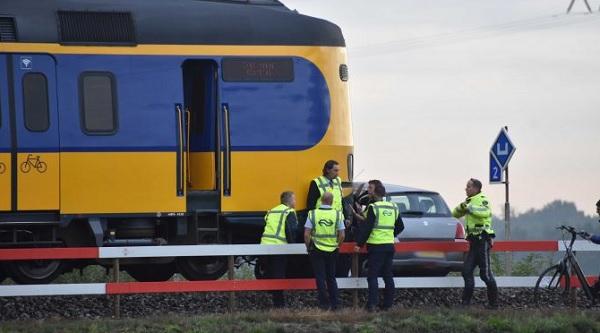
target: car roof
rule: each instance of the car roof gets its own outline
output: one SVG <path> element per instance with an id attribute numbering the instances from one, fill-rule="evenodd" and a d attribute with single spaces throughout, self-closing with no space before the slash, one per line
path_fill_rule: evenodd
<path id="1" fill-rule="evenodd" d="M 424 193 L 439 194 L 439 192 L 424 189 L 418 188 L 399 185 L 394 184 L 384 183 L 384 187 L 386 188 L 386 192 L 389 194 L 398 193 L 419 192 Z M 361 186 L 362 184 L 366 184 L 368 182 L 364 182 L 358 181 L 357 182 L 353 182 L 353 188 L 357 188 Z"/>

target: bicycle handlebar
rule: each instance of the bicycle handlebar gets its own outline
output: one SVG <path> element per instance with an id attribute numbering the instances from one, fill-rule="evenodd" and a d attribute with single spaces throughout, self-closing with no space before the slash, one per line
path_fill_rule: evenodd
<path id="1" fill-rule="evenodd" d="M 572 234 L 574 238 L 577 236 L 579 236 L 583 238 L 585 238 L 589 236 L 589 233 L 588 233 L 584 231 L 577 231 L 577 229 L 575 227 L 562 225 L 558 227 L 555 229 L 567 231 Z"/>

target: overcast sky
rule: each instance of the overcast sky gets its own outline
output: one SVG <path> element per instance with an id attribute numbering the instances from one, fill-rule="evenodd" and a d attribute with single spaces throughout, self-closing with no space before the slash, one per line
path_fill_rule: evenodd
<path id="1" fill-rule="evenodd" d="M 600 197 L 600 25 L 599 0 L 590 0 L 595 14 L 587 15 L 583 0 L 576 0 L 572 14 L 565 15 L 569 0 L 371 0 L 284 0 L 285 5 L 302 13 L 330 20 L 342 27 L 348 46 L 350 73 L 350 95 L 352 111 L 357 174 L 362 171 L 358 179 L 379 178 L 387 182 L 425 188 L 440 191 L 451 207 L 463 200 L 466 180 L 471 177 L 480 178 L 497 214 L 501 217 L 504 198 L 504 185 L 488 185 L 488 152 L 501 127 L 506 125 L 517 150 L 510 164 L 511 204 L 519 213 L 531 208 L 539 208 L 555 199 L 573 201 L 588 214 L 595 213 L 595 203 Z"/>

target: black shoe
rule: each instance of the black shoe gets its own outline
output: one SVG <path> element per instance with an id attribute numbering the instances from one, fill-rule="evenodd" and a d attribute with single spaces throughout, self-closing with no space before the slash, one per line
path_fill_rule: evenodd
<path id="1" fill-rule="evenodd" d="M 372 313 L 376 312 L 376 308 L 374 307 L 368 306 L 370 307 L 366 307 L 366 311 L 370 313 Z"/>
<path id="2" fill-rule="evenodd" d="M 467 308 L 471 306 L 471 302 L 469 301 L 467 301 L 463 300 L 460 304 L 459 306 L 462 308 Z"/>

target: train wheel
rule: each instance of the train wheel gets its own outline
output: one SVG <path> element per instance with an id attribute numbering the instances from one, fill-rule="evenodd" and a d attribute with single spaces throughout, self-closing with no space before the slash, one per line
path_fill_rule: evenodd
<path id="1" fill-rule="evenodd" d="M 26 261 L 10 262 L 5 265 L 6 272 L 17 284 L 46 284 L 51 282 L 64 271 L 65 267 L 61 261 L 57 260 L 37 260 L 33 261 Z"/>
<path id="2" fill-rule="evenodd" d="M 177 259 L 177 266 L 181 274 L 188 280 L 214 280 L 218 279 L 224 275 L 228 268 L 227 265 L 227 257 L 183 257 Z"/>
<path id="3" fill-rule="evenodd" d="M 132 277 L 136 280 L 140 282 L 144 282 L 165 281 L 169 280 L 175 273 L 176 269 L 176 266 L 173 262 L 168 264 L 161 264 L 139 265 L 133 265 L 125 267 L 125 271 Z"/>

